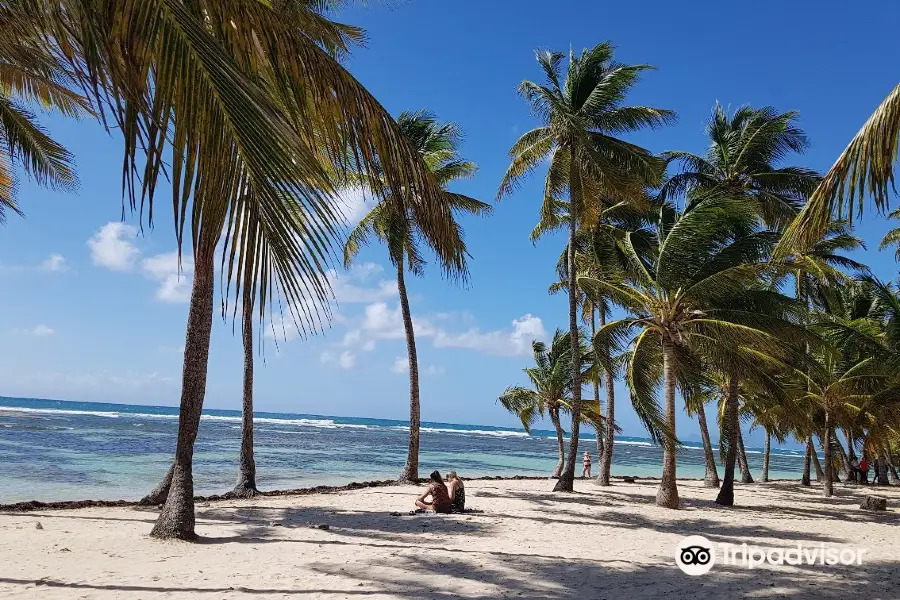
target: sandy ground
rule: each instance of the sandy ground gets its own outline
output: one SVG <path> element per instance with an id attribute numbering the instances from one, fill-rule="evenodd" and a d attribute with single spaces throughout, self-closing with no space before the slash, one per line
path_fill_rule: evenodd
<path id="1" fill-rule="evenodd" d="M 675 512 L 654 506 L 655 485 L 618 483 L 606 489 L 578 480 L 575 494 L 551 494 L 547 481 L 472 481 L 467 484 L 468 505 L 485 511 L 481 514 L 393 516 L 389 513 L 411 509 L 414 487 L 389 487 L 319 495 L 220 502 L 198 506 L 198 530 L 202 543 L 162 542 L 147 537 L 156 513 L 154 509 L 110 508 L 10 514 L 0 514 L 0 598 L 478 598 L 833 598 L 900 598 L 900 488 L 869 490 L 838 486 L 836 498 L 825 500 L 819 487 L 807 488 L 788 482 L 737 486 L 738 509 L 724 509 L 712 503 L 716 491 L 702 488 L 698 481 L 679 484 L 684 509 Z M 682 573 L 674 563 L 675 546 L 685 535 L 700 534 L 713 541 L 785 547 L 845 544 L 868 549 L 862 566 L 793 566 L 748 568 L 716 565 L 710 573 L 695 578 Z M 860 498 L 867 490 L 889 498 L 888 513 L 859 511 Z M 310 526 L 328 523 L 328 531 Z"/>

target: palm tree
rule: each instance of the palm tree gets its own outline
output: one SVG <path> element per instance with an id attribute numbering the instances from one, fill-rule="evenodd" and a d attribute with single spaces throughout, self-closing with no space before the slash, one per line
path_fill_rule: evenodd
<path id="1" fill-rule="evenodd" d="M 896 246 L 895 255 L 895 260 L 900 262 L 900 228 L 893 228 L 884 236 L 879 246 L 879 250 L 883 250 L 891 246 Z M 900 219 L 900 209 L 895 209 L 888 214 L 886 218 L 893 219 Z"/>
<path id="2" fill-rule="evenodd" d="M 453 233 L 446 217 L 451 214 L 432 175 L 382 106 L 336 61 L 335 54 L 346 50 L 361 31 L 334 23 L 314 9 L 327 9 L 331 2 L 262 3 L 249 0 L 200 1 L 188 4 L 164 0 L 112 4 L 99 9 L 92 0 L 69 0 L 48 4 L 40 0 L 25 0 L 0 7 L 0 18 L 13 13 L 24 20 L 19 37 L 52 50 L 92 101 L 104 124 L 119 129 L 126 143 L 123 165 L 124 201 L 152 221 L 160 176 L 170 182 L 179 252 L 186 236 L 191 242 L 195 268 L 186 337 L 178 438 L 168 496 L 151 535 L 194 540 L 192 456 L 203 404 L 213 306 L 215 249 L 223 237 L 223 296 L 240 299 L 242 287 L 251 282 L 261 312 L 276 294 L 284 298 L 292 323 L 303 332 L 319 331 L 330 316 L 327 303 L 332 299 L 326 276 L 340 233 L 341 214 L 335 203 L 335 173 L 379 170 L 385 175 L 374 191 L 380 196 L 414 190 L 417 201 L 413 209 L 440 255 L 450 260 L 456 251 L 448 242 Z"/>
<path id="3" fill-rule="evenodd" d="M 422 275 L 426 264 L 419 247 L 419 241 L 429 239 L 423 232 L 423 224 L 418 221 L 414 207 L 418 199 L 409 193 L 393 193 L 388 195 L 369 212 L 354 229 L 344 247 L 344 265 L 349 267 L 361 247 L 373 236 L 387 245 L 390 260 L 396 270 L 399 295 L 408 353 L 410 385 L 410 435 L 407 460 L 399 479 L 408 482 L 418 482 L 418 466 L 420 427 L 419 375 L 414 331 L 404 274 L 407 269 L 414 275 Z M 457 152 L 461 134 L 454 123 L 440 123 L 425 110 L 412 113 L 404 112 L 398 118 L 399 129 L 422 158 L 442 188 L 459 178 L 472 176 L 477 168 L 473 163 L 461 160 Z M 462 231 L 452 214 L 449 221 L 455 234 L 452 241 L 455 252 L 451 260 L 444 260 L 438 255 L 443 272 L 453 277 L 467 277 L 466 251 Z M 445 191 L 441 201 L 452 207 L 454 213 L 486 214 L 491 211 L 491 206 L 467 196 Z"/>
<path id="4" fill-rule="evenodd" d="M 705 157 L 685 152 L 664 152 L 667 162 L 681 164 L 681 171 L 669 178 L 661 189 L 663 199 L 687 198 L 685 211 L 709 198 L 725 195 L 734 197 L 739 196 L 754 204 L 760 217 L 767 226 L 777 229 L 787 225 L 792 220 L 803 203 L 815 189 L 821 178 L 816 172 L 803 167 L 778 165 L 790 152 L 801 153 L 809 146 L 803 131 L 796 126 L 797 112 L 778 113 L 773 107 L 754 108 L 747 106 L 739 107 L 731 116 L 717 103 L 706 128 L 710 146 Z"/>
<path id="5" fill-rule="evenodd" d="M 609 348 L 628 348 L 625 376 L 637 414 L 653 429 L 661 420 L 654 392 L 662 383 L 665 410 L 663 475 L 657 494 L 657 504 L 674 509 L 679 506 L 676 478 L 675 388 L 689 389 L 700 381 L 702 363 L 729 375 L 733 387 L 738 368 L 751 373 L 758 368 L 747 358 L 781 354 L 783 343 L 778 336 L 796 329 L 782 317 L 791 301 L 760 286 L 761 275 L 770 268 L 765 259 L 776 238 L 771 232 L 755 230 L 756 214 L 754 207 L 739 199 L 713 198 L 672 220 L 659 223 L 660 244 L 656 255 L 647 263 L 632 251 L 630 263 L 641 275 L 632 285 L 621 279 L 582 279 L 581 285 L 608 295 L 632 314 L 600 328 L 594 342 L 598 361 L 611 361 Z"/>
<path id="6" fill-rule="evenodd" d="M 7 210 L 23 215 L 16 201 L 13 162 L 21 166 L 25 172 L 40 184 L 53 188 L 71 191 L 77 187 L 77 178 L 72 165 L 72 156 L 65 148 L 51 138 L 28 107 L 35 104 L 48 111 L 55 110 L 66 116 L 77 117 L 87 113 L 87 100 L 72 89 L 73 82 L 64 68 L 39 46 L 19 38 L 21 19 L 14 13 L 2 12 L 0 16 L 0 225 L 5 222 Z"/>
<path id="7" fill-rule="evenodd" d="M 558 454 L 558 462 L 550 477 L 559 477 L 562 471 L 565 459 L 564 444 L 564 432 L 560 419 L 561 413 L 572 411 L 572 364 L 571 339 L 569 333 L 557 330 L 549 346 L 543 342 L 535 340 L 532 343 L 535 366 L 523 369 L 532 384 L 532 388 L 517 386 L 507 388 L 499 398 L 499 402 L 505 409 L 519 417 L 525 430 L 530 433 L 533 425 L 546 415 L 550 418 L 557 436 Z M 583 338 L 580 344 L 582 360 L 581 371 L 589 369 L 591 365 L 590 350 Z"/>
<path id="8" fill-rule="evenodd" d="M 254 420 L 253 400 L 254 357 L 253 326 L 254 298 L 251 286 L 245 285 L 243 293 L 242 306 L 242 340 L 244 355 L 242 395 L 242 431 L 238 471 L 238 480 L 232 492 L 235 497 L 248 498 L 257 495 L 258 491 L 256 483 L 256 467 L 254 455 L 253 418 Z"/>
<path id="9" fill-rule="evenodd" d="M 542 125 L 526 133 L 514 144 L 509 153 L 511 163 L 500 184 L 497 199 L 511 193 L 521 179 L 546 160 L 549 164 L 544 189 L 542 221 L 552 216 L 554 204 L 568 191 L 569 200 L 569 328 L 573 346 L 577 345 L 578 295 L 576 284 L 575 241 L 580 226 L 589 229 L 596 221 L 602 199 L 613 201 L 630 201 L 641 195 L 644 186 L 657 183 L 661 175 L 661 165 L 648 151 L 614 137 L 647 127 L 655 128 L 673 121 L 673 112 L 649 107 L 623 105 L 624 99 L 648 65 L 622 65 L 613 61 L 613 46 L 606 41 L 582 52 L 580 56 L 570 51 L 566 77 L 562 80 L 562 52 L 536 51 L 537 60 L 546 78 L 545 86 L 526 80 L 519 85 L 519 93 L 531 106 L 533 114 L 542 121 Z M 554 491 L 572 491 L 578 452 L 581 394 L 581 376 L 573 364 L 573 404 L 570 446 L 565 469 L 554 487 Z"/>
<path id="10" fill-rule="evenodd" d="M 684 398 L 686 412 L 691 416 L 697 415 L 704 453 L 705 470 L 704 487 L 718 488 L 720 484 L 715 458 L 712 448 L 705 412 L 705 404 L 714 398 L 714 388 L 707 387 L 706 389 L 695 389 L 689 388 L 682 390 Z"/>
<path id="11" fill-rule="evenodd" d="M 900 133 L 900 84 L 898 84 L 877 108 L 854 137 L 825 176 L 822 182 L 786 233 L 785 238 L 779 248 L 779 254 L 786 252 L 795 245 L 800 245 L 819 238 L 826 230 L 829 222 L 834 218 L 853 218 L 854 210 L 861 216 L 867 196 L 871 196 L 878 211 L 888 211 L 891 193 L 894 189 L 894 170 L 898 154 L 898 137 Z"/>
<path id="12" fill-rule="evenodd" d="M 720 197 L 741 198 L 754 208 L 761 222 L 773 229 L 783 229 L 794 217 L 798 209 L 814 190 L 821 178 L 813 171 L 802 167 L 778 165 L 790 152 L 801 153 L 809 146 L 805 134 L 796 124 L 797 114 L 793 112 L 780 113 L 770 106 L 757 109 L 744 105 L 730 115 L 722 106 L 716 104 L 706 129 L 710 144 L 705 157 L 685 152 L 670 152 L 663 154 L 669 162 L 680 164 L 681 170 L 666 181 L 659 192 L 662 200 L 685 198 L 685 213 L 708 200 Z M 730 434 L 739 435 L 737 391 L 725 395 L 727 405 L 722 418 L 728 419 L 722 439 L 728 449 L 732 448 Z M 717 501 L 728 506 L 733 502 L 733 459 L 727 457 L 723 484 Z"/>

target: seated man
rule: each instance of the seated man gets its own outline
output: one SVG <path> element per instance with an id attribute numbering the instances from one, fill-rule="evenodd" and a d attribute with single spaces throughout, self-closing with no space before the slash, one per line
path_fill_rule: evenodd
<path id="1" fill-rule="evenodd" d="M 415 504 L 419 509 L 433 510 L 438 513 L 451 513 L 451 500 L 447 489 L 439 472 L 436 470 L 430 474 L 430 479 L 428 487 L 424 493 L 416 499 Z M 431 502 L 426 502 L 426 498 L 431 495 Z"/>

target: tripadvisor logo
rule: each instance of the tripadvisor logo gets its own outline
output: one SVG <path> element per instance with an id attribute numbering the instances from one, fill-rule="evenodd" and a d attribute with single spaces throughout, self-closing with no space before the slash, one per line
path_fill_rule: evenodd
<path id="1" fill-rule="evenodd" d="M 721 552 L 721 564 L 732 566 L 743 566 L 749 569 L 753 569 L 763 565 L 810 565 L 833 566 L 838 564 L 845 565 L 861 565 L 866 549 L 860 548 L 827 546 L 823 543 L 812 546 L 805 546 L 800 543 L 791 547 L 764 547 L 741 544 L 719 543 L 718 548 Z M 677 545 L 675 553 L 676 564 L 684 573 L 694 576 L 708 573 L 716 562 L 717 549 L 715 544 L 704 537 L 695 535 L 686 537 Z"/>

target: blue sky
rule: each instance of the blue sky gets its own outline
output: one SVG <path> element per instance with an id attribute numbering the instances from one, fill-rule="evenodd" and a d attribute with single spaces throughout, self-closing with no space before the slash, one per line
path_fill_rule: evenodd
<path id="1" fill-rule="evenodd" d="M 807 154 L 790 162 L 825 170 L 896 81 L 900 52 L 895 37 L 900 5 L 882 4 L 876 16 L 864 3 L 759 1 L 751 5 L 699 1 L 676 6 L 669 2 L 615 3 L 506 1 L 441 3 L 412 0 L 345 9 L 338 19 L 367 28 L 370 41 L 350 57 L 349 68 L 392 113 L 427 107 L 442 119 L 457 121 L 466 134 L 462 155 L 481 166 L 475 179 L 458 184 L 458 191 L 492 202 L 513 141 L 536 123 L 514 90 L 522 79 L 541 76 L 532 51 L 538 47 L 566 50 L 612 39 L 621 62 L 654 64 L 629 101 L 677 110 L 679 123 L 660 131 L 642 133 L 630 139 L 655 151 L 678 149 L 704 152 L 703 126 L 714 103 L 766 105 L 797 112 L 813 146 Z M 121 141 L 91 121 L 73 122 L 50 116 L 44 120 L 51 132 L 76 154 L 81 190 L 69 195 L 43 190 L 22 179 L 19 198 L 28 218 L 11 216 L 0 238 L 0 395 L 171 405 L 177 405 L 189 278 L 177 275 L 168 195 L 159 194 L 156 228 L 139 233 L 137 216 L 127 214 L 121 224 Z M 524 383 L 521 367 L 528 366 L 530 341 L 566 324 L 566 300 L 546 294 L 563 240 L 550 237 L 533 246 L 527 237 L 539 211 L 541 173 L 496 206 L 494 216 L 463 221 L 472 255 L 470 282 L 465 288 L 445 283 L 433 268 L 424 278 L 407 280 L 419 335 L 423 420 L 502 425 L 516 424 L 494 401 L 506 385 Z M 407 416 L 407 381 L 397 361 L 405 357 L 392 275 L 382 247 L 363 250 L 357 271 L 334 273 L 339 315 L 326 334 L 306 340 L 265 340 L 265 359 L 257 362 L 256 394 L 258 410 L 398 418 Z M 230 324 L 218 319 L 214 330 L 206 406 L 216 408 L 240 408 L 241 345 Z M 889 226 L 869 213 L 858 229 L 871 248 L 860 256 L 884 279 L 894 279 L 897 272 L 892 253 L 877 253 L 878 240 Z M 643 434 L 620 384 L 617 414 L 627 435 Z M 696 425 L 680 417 L 680 434 L 689 439 L 696 435 Z M 361 213 L 361 199 L 350 196 L 351 212 Z"/>

